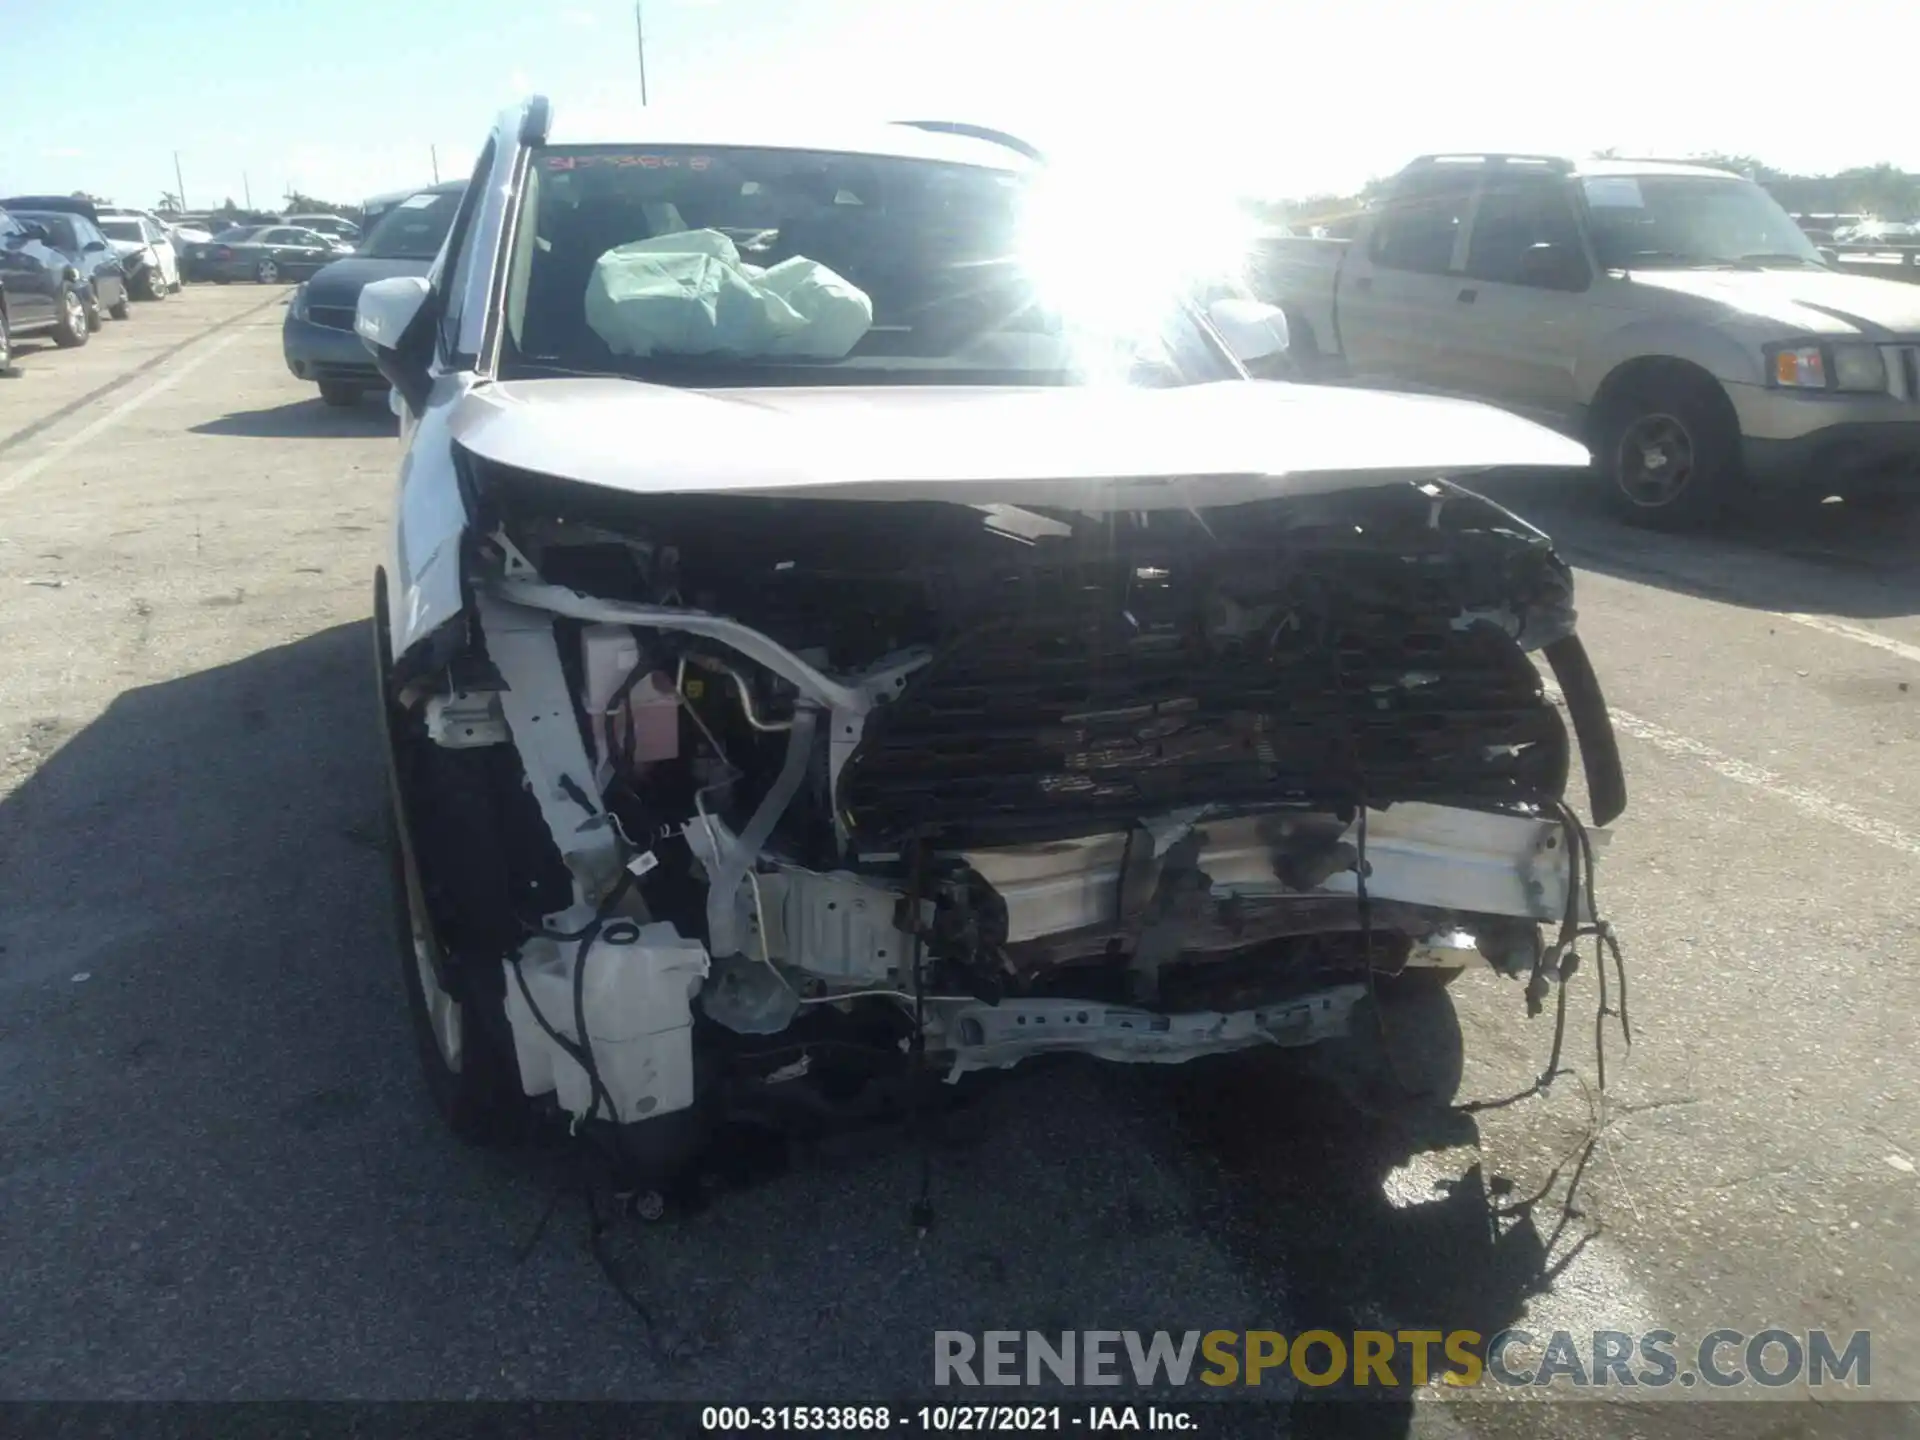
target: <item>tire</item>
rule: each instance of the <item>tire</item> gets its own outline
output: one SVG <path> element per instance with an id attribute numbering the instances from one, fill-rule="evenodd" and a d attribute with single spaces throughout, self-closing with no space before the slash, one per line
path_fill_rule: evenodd
<path id="1" fill-rule="evenodd" d="M 260 259 L 256 267 L 255 276 L 257 282 L 263 284 L 277 284 L 281 278 L 281 268 L 271 257 Z"/>
<path id="2" fill-rule="evenodd" d="M 140 298 L 149 301 L 157 301 L 165 299 L 169 291 L 157 268 L 150 267 L 141 273 L 139 281 Z"/>
<path id="3" fill-rule="evenodd" d="M 358 386 L 346 382 L 332 381 L 321 381 L 318 387 L 321 400 L 330 407 L 350 408 L 358 405 L 362 392 Z"/>
<path id="4" fill-rule="evenodd" d="M 120 299 L 108 308 L 108 313 L 114 320 L 125 320 L 129 318 L 131 311 L 130 301 L 126 291 L 123 287 Z"/>
<path id="5" fill-rule="evenodd" d="M 509 1146 L 528 1137 L 532 1111 L 520 1084 L 511 1031 L 504 1009 L 504 969 L 498 965 L 471 967 L 468 973 L 490 983 L 470 984 L 457 999 L 442 988 L 436 974 L 452 971 L 441 947 L 412 840 L 400 737 L 385 686 L 389 666 L 384 579 L 376 579 L 374 630 L 376 689 L 389 761 L 387 820 L 395 938 L 416 1049 L 431 1100 L 444 1123 L 464 1142 L 483 1147 Z"/>
<path id="6" fill-rule="evenodd" d="M 1743 480 L 1738 422 L 1724 394 L 1710 378 L 1680 370 L 1634 380 L 1606 403 L 1596 428 L 1595 456 L 1616 513 L 1629 523 L 1665 531 L 1703 528 L 1719 518 Z"/>
<path id="7" fill-rule="evenodd" d="M 69 284 L 62 286 L 59 297 L 59 314 L 52 334 L 57 346 L 64 348 L 78 348 L 86 344 L 93 331 L 85 302 L 75 287 Z"/>
<path id="8" fill-rule="evenodd" d="M 226 285 L 231 283 L 230 278 L 215 277 L 213 283 L 220 285 Z"/>
<path id="9" fill-rule="evenodd" d="M 12 369 L 11 332 L 4 305 L 0 305 L 0 376 L 11 375 Z"/>

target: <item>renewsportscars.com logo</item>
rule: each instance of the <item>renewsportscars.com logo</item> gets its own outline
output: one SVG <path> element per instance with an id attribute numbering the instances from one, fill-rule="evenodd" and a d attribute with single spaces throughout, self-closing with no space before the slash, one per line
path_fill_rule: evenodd
<path id="1" fill-rule="evenodd" d="M 1871 1334 L 1854 1330 L 1840 1341 L 1825 1331 L 1715 1329 L 1690 1342 L 1667 1330 L 1534 1333 L 1513 1327 L 1488 1337 L 1471 1330 L 1333 1331 L 1313 1328 L 1291 1336 L 1275 1331 L 984 1331 L 935 1331 L 934 1384 L 942 1386 L 1167 1386 L 1257 1387 L 1265 1383 L 1398 1389 L 1425 1385 L 1598 1388 L 1846 1386 L 1864 1388 L 1871 1384 Z"/>

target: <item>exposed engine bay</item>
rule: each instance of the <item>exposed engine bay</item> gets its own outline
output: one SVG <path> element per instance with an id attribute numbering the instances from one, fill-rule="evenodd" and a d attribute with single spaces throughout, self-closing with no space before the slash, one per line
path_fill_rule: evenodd
<path id="1" fill-rule="evenodd" d="M 1571 834 L 1564 799 L 1576 739 L 1597 824 L 1617 816 L 1625 795 L 1605 709 L 1575 632 L 1571 576 L 1544 536 L 1491 502 L 1440 479 L 1206 507 L 1100 512 L 991 504 L 621 493 L 464 455 L 471 608 L 463 625 L 397 679 L 415 730 L 416 828 L 451 987 L 501 987 L 522 1088 L 580 1117 L 634 1124 L 697 1108 L 718 1088 L 793 1089 L 853 1052 L 881 1068 L 912 1060 L 953 1078 L 1055 1051 L 1160 1063 L 1257 1045 L 1305 1045 L 1341 1034 L 1374 985 L 1485 963 L 1512 977 L 1541 976 L 1547 927 L 1587 919 L 1578 861 L 1606 832 Z M 1546 693 L 1534 652 L 1554 670 L 1575 735 Z"/>

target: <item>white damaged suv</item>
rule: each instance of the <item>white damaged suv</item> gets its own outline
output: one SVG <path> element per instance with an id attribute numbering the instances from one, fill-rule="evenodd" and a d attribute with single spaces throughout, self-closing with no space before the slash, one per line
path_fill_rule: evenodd
<path id="1" fill-rule="evenodd" d="M 405 439 L 390 557 L 374 584 L 379 689 L 391 770 L 406 984 L 434 1097 L 461 1134 L 488 1141 L 571 1116 L 656 1173 L 681 1167 L 728 1117 L 870 1111 L 876 1096 L 1053 1051 L 1148 1063 L 1339 1036 L 1375 987 L 1487 963 L 1542 990 L 1559 977 L 1541 931 L 1586 920 L 1578 865 L 1626 801 L 1606 708 L 1575 630 L 1570 572 L 1541 533 L 1454 482 L 1490 467 L 1584 468 L 1584 449 L 1524 420 L 1470 403 L 1251 380 L 1285 338 L 1264 308 L 1175 282 L 1161 243 L 1057 204 L 1056 176 L 1022 145 L 945 126 L 673 131 L 651 110 L 610 131 L 573 134 L 536 99 L 494 130 L 432 273 L 366 286 L 356 324 L 394 390 Z M 1564 805 L 1577 739 L 1594 831 Z M 1546 695 L 1535 653 L 1555 672 L 1572 727 Z"/>

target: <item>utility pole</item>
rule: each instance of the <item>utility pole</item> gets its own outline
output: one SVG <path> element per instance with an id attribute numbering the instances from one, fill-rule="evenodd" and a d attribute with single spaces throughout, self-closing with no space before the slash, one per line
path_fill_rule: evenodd
<path id="1" fill-rule="evenodd" d="M 437 162 L 437 147 L 430 145 L 430 155 L 432 166 L 433 181 L 437 185 L 440 179 Z"/>
<path id="2" fill-rule="evenodd" d="M 181 213 L 186 213 L 188 209 L 187 199 L 184 190 L 184 183 L 182 177 L 179 156 L 179 152 L 175 149 L 173 156 L 176 172 L 176 198 Z"/>
<path id="3" fill-rule="evenodd" d="M 647 85 L 641 0 L 635 0 L 636 39 L 639 70 L 641 104 L 644 108 L 648 103 L 648 90 Z"/>
<path id="4" fill-rule="evenodd" d="M 251 212 L 252 210 L 250 191 L 250 180 L 246 172 L 243 170 L 243 194 L 247 211 Z"/>

